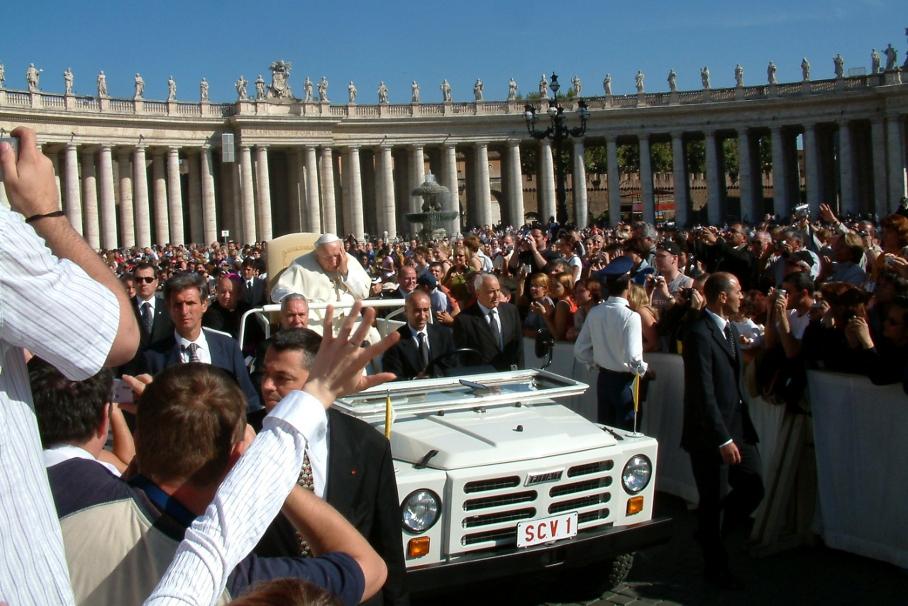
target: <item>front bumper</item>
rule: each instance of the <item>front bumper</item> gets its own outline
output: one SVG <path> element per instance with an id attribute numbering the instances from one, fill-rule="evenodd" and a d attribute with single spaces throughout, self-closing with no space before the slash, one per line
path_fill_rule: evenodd
<path id="1" fill-rule="evenodd" d="M 564 570 L 583 566 L 665 542 L 670 538 L 673 530 L 673 520 L 667 516 L 632 525 L 616 527 L 609 527 L 583 534 L 559 543 L 519 549 L 514 547 L 492 553 L 488 552 L 464 555 L 453 561 L 411 568 L 407 572 L 407 583 L 411 593 L 425 593 L 469 582 L 479 582 L 553 569 Z"/>

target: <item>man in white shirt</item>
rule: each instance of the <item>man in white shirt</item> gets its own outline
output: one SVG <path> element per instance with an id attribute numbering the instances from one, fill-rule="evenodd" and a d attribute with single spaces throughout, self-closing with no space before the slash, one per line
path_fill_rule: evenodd
<path id="1" fill-rule="evenodd" d="M 675 242 L 664 240 L 657 245 L 654 259 L 657 275 L 647 279 L 648 286 L 652 287 L 651 304 L 661 312 L 674 304 L 674 297 L 684 289 L 692 287 L 693 279 L 680 272 L 679 259 L 681 252 L 680 248 Z"/>
<path id="2" fill-rule="evenodd" d="M 633 263 L 628 257 L 619 257 L 599 273 L 608 297 L 603 303 L 591 309 L 574 345 L 574 355 L 580 362 L 600 368 L 597 384 L 598 410 L 598 422 L 626 429 L 633 429 L 635 414 L 633 396 L 633 382 L 636 376 L 644 375 L 648 366 L 643 360 L 642 322 L 640 316 L 629 308 L 627 297 L 630 286 Z"/>

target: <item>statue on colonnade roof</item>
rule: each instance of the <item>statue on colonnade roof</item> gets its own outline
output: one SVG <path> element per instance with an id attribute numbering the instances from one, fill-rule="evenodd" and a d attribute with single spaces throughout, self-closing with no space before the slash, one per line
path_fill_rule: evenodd
<path id="1" fill-rule="evenodd" d="M 74 74 L 72 73 L 71 67 L 67 67 L 64 73 L 64 88 L 65 94 L 70 95 L 73 93 Z"/>
<path id="2" fill-rule="evenodd" d="M 378 100 L 379 104 L 389 104 L 389 93 L 388 88 L 384 82 L 385 81 L 380 81 L 378 89 Z"/>
<path id="3" fill-rule="evenodd" d="M 200 101 L 208 101 L 209 97 L 209 84 L 206 78 L 202 77 L 200 84 Z"/>
<path id="4" fill-rule="evenodd" d="M 238 100 L 242 101 L 248 99 L 248 95 L 247 88 L 248 82 L 242 74 L 239 79 L 235 83 L 236 91 L 237 89 Z M 138 90 L 138 83 L 137 85 L 137 92 Z"/>
<path id="5" fill-rule="evenodd" d="M 896 68 L 897 60 L 897 52 L 890 43 L 885 50 L 886 62 L 886 71 L 891 71 Z"/>
<path id="6" fill-rule="evenodd" d="M 328 87 L 329 83 L 326 77 L 322 76 L 318 84 L 318 92 L 319 102 L 328 102 Z"/>
<path id="7" fill-rule="evenodd" d="M 873 47 L 871 54 L 871 74 L 878 74 L 881 70 L 881 56 L 878 50 Z"/>
<path id="8" fill-rule="evenodd" d="M 411 86 L 411 103 L 420 103 L 420 87 L 417 81 L 413 80 Z"/>
<path id="9" fill-rule="evenodd" d="M 704 66 L 700 71 L 702 88 L 705 90 L 710 90 L 710 72 L 708 66 Z"/>
<path id="10" fill-rule="evenodd" d="M 734 72 L 735 79 L 736 83 L 736 87 L 744 87 L 744 67 L 740 64 L 736 64 Z"/>
<path id="11" fill-rule="evenodd" d="M 145 85 L 144 80 L 140 74 L 141 73 L 136 72 L 135 77 L 135 88 L 134 99 L 142 99 L 144 94 L 144 89 Z"/>
<path id="12" fill-rule="evenodd" d="M 307 75 L 304 84 L 304 102 L 312 102 L 313 98 L 313 83 Z"/>
<path id="13" fill-rule="evenodd" d="M 546 74 L 542 72 L 541 78 L 539 82 L 539 93 L 541 97 L 545 98 L 548 94 L 548 82 Z"/>
<path id="14" fill-rule="evenodd" d="M 168 88 L 168 96 L 167 101 L 176 101 L 176 84 L 174 79 L 172 75 L 170 75 L 167 82 Z"/>
<path id="15" fill-rule="evenodd" d="M 443 94 L 443 102 L 448 103 L 452 103 L 452 88 L 448 81 L 444 79 L 441 85 L 441 89 Z"/>
<path id="16" fill-rule="evenodd" d="M 39 86 L 40 75 L 43 70 L 35 67 L 34 63 L 30 63 L 26 72 L 26 79 L 29 92 L 38 92 Z"/>
<path id="17" fill-rule="evenodd" d="M 278 60 L 271 63 L 269 68 L 272 73 L 272 80 L 267 92 L 267 98 L 292 98 L 293 96 L 289 81 L 292 65 L 289 61 L 282 60 Z"/>
<path id="18" fill-rule="evenodd" d="M 810 63 L 806 57 L 804 57 L 801 62 L 802 80 L 806 82 L 810 80 L 810 71 L 811 67 Z"/>
<path id="19" fill-rule="evenodd" d="M 644 93 L 644 81 L 645 77 L 644 73 L 640 70 L 638 70 L 635 76 L 635 86 L 638 94 Z"/>
<path id="20" fill-rule="evenodd" d="M 834 69 L 836 78 L 844 78 L 844 60 L 840 53 L 838 53 L 833 57 L 834 65 Z"/>
<path id="21" fill-rule="evenodd" d="M 676 80 L 677 76 L 676 72 L 672 68 L 668 74 L 667 81 L 669 86 L 670 92 L 677 92 L 677 84 Z"/>
<path id="22" fill-rule="evenodd" d="M 266 98 L 265 81 L 260 73 L 254 83 L 256 91 L 256 100 L 262 100 Z"/>
<path id="23" fill-rule="evenodd" d="M 773 85 L 777 84 L 777 69 L 776 64 L 772 61 L 770 61 L 767 67 L 767 76 L 768 84 Z"/>
<path id="24" fill-rule="evenodd" d="M 517 82 L 511 77 L 508 84 L 508 91 L 507 100 L 512 101 L 516 100 L 517 96 L 518 88 Z"/>
<path id="25" fill-rule="evenodd" d="M 582 88 L 582 82 L 579 76 L 573 75 L 571 79 L 573 94 L 577 97 L 581 96 Z"/>

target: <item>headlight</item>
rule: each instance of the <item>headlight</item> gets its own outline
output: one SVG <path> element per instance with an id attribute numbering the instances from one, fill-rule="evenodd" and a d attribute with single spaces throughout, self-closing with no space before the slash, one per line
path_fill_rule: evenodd
<path id="1" fill-rule="evenodd" d="M 624 467 L 622 473 L 622 484 L 627 493 L 636 494 L 646 488 L 652 476 L 652 465 L 649 459 L 643 455 L 634 455 L 627 463 Z"/>
<path id="2" fill-rule="evenodd" d="M 415 534 L 425 532 L 433 526 L 438 519 L 441 506 L 440 499 L 434 492 L 424 489 L 420 489 L 407 496 L 401 507 L 402 524 L 405 530 Z"/>

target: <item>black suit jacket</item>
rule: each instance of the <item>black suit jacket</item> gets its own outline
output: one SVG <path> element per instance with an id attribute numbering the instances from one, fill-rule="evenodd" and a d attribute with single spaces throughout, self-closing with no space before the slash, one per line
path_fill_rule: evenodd
<path id="1" fill-rule="evenodd" d="M 228 335 L 209 329 L 202 328 L 210 350 L 212 365 L 223 369 L 233 376 L 246 396 L 247 411 L 253 411 L 262 408 L 257 390 L 253 386 L 238 346 L 237 342 Z M 171 331 L 170 339 L 163 340 L 150 347 L 143 355 L 144 366 L 142 370 L 154 375 L 169 367 L 181 364 L 180 348 Z"/>
<path id="2" fill-rule="evenodd" d="M 400 506 L 389 441 L 380 433 L 364 422 L 333 409 L 328 409 L 328 471 L 324 498 L 361 533 L 384 560 L 388 568 L 388 576 L 382 591 L 366 603 L 404 605 L 409 603 L 405 582 L 405 567 L 401 535 Z M 279 515 L 270 526 L 254 552 L 261 557 L 294 556 L 299 553 L 295 529 L 283 515 Z"/>
<path id="3" fill-rule="evenodd" d="M 243 297 L 244 302 L 250 307 L 258 307 L 264 305 L 267 301 L 266 284 L 266 280 L 256 277 L 253 280 L 251 289 L 246 287 L 246 280 L 243 280 L 243 284 L 244 288 Z"/>
<path id="4" fill-rule="evenodd" d="M 683 341 L 683 351 L 685 385 L 684 394 L 684 417 L 681 446 L 688 451 L 718 450 L 719 446 L 731 439 L 738 443 L 756 444 L 758 439 L 743 398 L 740 383 L 740 367 L 741 353 L 738 343 L 738 332 L 731 326 L 735 352 L 733 358 L 726 338 L 713 319 L 704 310 L 698 318 L 689 325 Z"/>
<path id="5" fill-rule="evenodd" d="M 140 330 L 140 343 L 135 356 L 131 361 L 119 368 L 119 373 L 137 374 L 143 371 L 144 365 L 143 358 L 144 352 L 152 346 L 162 341 L 172 339 L 174 327 L 162 295 L 155 294 L 154 317 L 151 333 L 146 333 L 143 324 L 141 316 L 138 297 L 132 297 L 132 308 Z"/>
<path id="6" fill-rule="evenodd" d="M 457 347 L 468 347 L 478 350 L 481 354 L 483 363 L 490 364 L 500 371 L 510 370 L 512 364 L 523 369 L 523 336 L 519 314 L 515 306 L 508 303 L 499 303 L 498 310 L 503 344 L 503 348 L 499 349 L 489 325 L 478 304 L 474 303 L 455 317 L 453 330 L 454 342 Z"/>
<path id="7" fill-rule="evenodd" d="M 404 325 L 397 330 L 401 337 L 398 343 L 384 353 L 382 360 L 382 369 L 386 372 L 392 372 L 397 375 L 397 380 L 414 378 L 422 369 L 422 362 L 417 345 L 413 338 L 409 325 Z M 454 351 L 454 344 L 451 332 L 447 327 L 429 323 L 427 327 L 430 362 Z M 433 366 L 437 374 L 449 365 L 443 362 Z"/>

